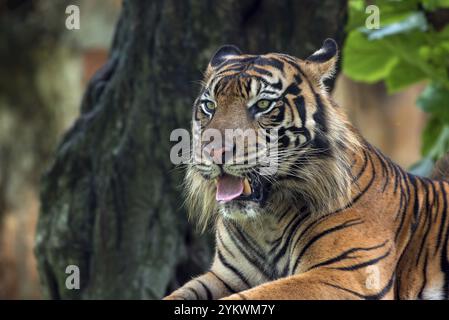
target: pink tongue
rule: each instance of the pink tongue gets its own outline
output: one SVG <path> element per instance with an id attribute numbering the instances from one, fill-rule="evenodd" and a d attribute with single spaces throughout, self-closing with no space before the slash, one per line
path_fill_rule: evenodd
<path id="1" fill-rule="evenodd" d="M 242 194 L 243 190 L 243 179 L 241 178 L 225 174 L 225 175 L 219 177 L 217 186 L 216 199 L 218 201 L 222 201 L 226 202 L 236 198 Z"/>

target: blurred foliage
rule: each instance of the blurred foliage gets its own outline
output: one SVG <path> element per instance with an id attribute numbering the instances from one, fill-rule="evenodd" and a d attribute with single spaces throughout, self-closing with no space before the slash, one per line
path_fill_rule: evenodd
<path id="1" fill-rule="evenodd" d="M 348 36 L 343 51 L 343 72 L 354 80 L 369 83 L 384 81 L 389 93 L 397 92 L 417 82 L 426 81 L 428 85 L 417 100 L 417 105 L 429 115 L 429 121 L 423 133 L 423 143 L 422 148 L 423 160 L 413 166 L 412 171 L 417 174 L 428 175 L 432 168 L 434 161 L 449 151 L 449 0 L 378 0 L 374 1 L 350 0 L 348 4 L 349 10 L 349 17 L 347 25 Z M 379 10 L 380 24 L 378 29 L 369 29 L 366 24 L 367 20 L 373 12 L 367 9 L 367 5 L 375 5 Z"/>

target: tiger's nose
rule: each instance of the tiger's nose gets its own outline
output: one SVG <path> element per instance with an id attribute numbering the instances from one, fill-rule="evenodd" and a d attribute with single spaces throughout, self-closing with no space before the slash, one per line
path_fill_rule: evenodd
<path id="1" fill-rule="evenodd" d="M 226 147 L 222 147 L 212 148 L 209 154 L 215 164 L 220 165 L 222 165 L 232 160 L 233 152 L 233 147 L 231 146 L 224 146 Z"/>

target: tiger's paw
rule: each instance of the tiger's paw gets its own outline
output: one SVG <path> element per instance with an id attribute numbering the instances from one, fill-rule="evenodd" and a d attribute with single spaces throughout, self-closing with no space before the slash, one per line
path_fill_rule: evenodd
<path id="1" fill-rule="evenodd" d="M 247 298 L 241 293 L 235 293 L 237 294 L 233 294 L 229 296 L 219 299 L 221 300 L 247 300 Z"/>
<path id="2" fill-rule="evenodd" d="M 178 295 L 170 295 L 165 297 L 161 300 L 187 300 L 183 297 Z"/>

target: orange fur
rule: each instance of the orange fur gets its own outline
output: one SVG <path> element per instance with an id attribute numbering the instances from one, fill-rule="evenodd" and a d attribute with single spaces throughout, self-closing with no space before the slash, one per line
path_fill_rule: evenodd
<path id="1" fill-rule="evenodd" d="M 447 298 L 449 293 L 449 255 L 448 182 L 413 176 L 407 173 L 366 142 L 348 122 L 343 112 L 331 99 L 323 87 L 322 80 L 333 73 L 336 57 L 334 43 L 326 42 L 322 49 L 306 61 L 280 54 L 268 54 L 253 63 L 282 81 L 284 96 L 275 108 L 285 108 L 283 125 L 290 128 L 302 125 L 311 132 L 312 139 L 322 139 L 321 143 L 305 147 L 290 156 L 298 160 L 302 151 L 308 160 L 295 167 L 287 160 L 281 163 L 279 176 L 275 176 L 267 205 L 255 208 L 257 215 L 252 218 L 229 219 L 220 214 L 218 204 L 212 200 L 216 186 L 197 172 L 194 165 L 190 167 L 187 180 L 189 197 L 195 212 L 201 221 L 213 221 L 216 232 L 216 255 L 210 271 L 186 284 L 165 299 L 422 299 Z M 245 71 L 233 71 L 234 63 L 229 66 L 209 66 L 205 76 L 206 87 L 212 84 L 219 73 L 232 79 L 217 98 L 217 110 L 211 120 L 197 114 L 202 125 L 222 129 L 232 126 L 242 128 L 269 125 L 270 121 L 263 117 L 254 120 L 246 116 L 245 103 L 249 98 L 241 93 L 246 80 L 238 76 L 243 72 L 254 77 L 262 76 L 260 70 L 246 66 Z M 258 57 L 251 55 L 230 56 L 225 59 L 244 59 Z M 299 88 L 286 95 L 284 90 L 293 84 Z M 300 95 L 304 101 L 305 112 L 301 110 L 297 99 Z M 274 67 L 272 61 L 281 63 L 284 68 Z M 295 173 L 287 178 L 279 178 L 289 173 Z M 274 114 L 281 111 L 273 109 Z"/>

